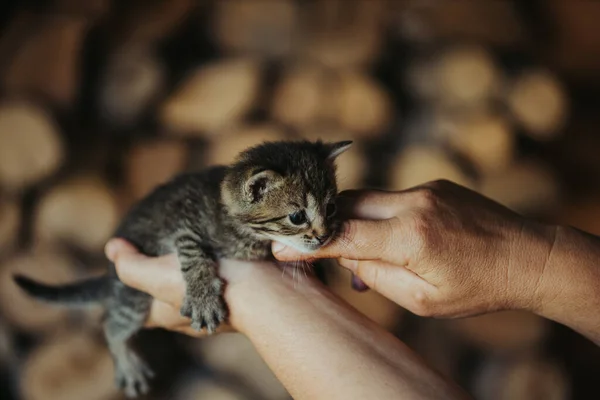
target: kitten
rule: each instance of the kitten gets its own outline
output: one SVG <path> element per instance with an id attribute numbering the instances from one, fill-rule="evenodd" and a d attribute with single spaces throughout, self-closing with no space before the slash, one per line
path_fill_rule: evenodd
<path id="1" fill-rule="evenodd" d="M 247 260 L 272 260 L 270 242 L 277 240 L 304 252 L 311 252 L 327 244 L 336 234 L 340 224 L 335 217 L 335 199 L 337 192 L 334 160 L 351 146 L 351 141 L 333 143 L 292 141 L 265 143 L 242 152 L 231 166 L 216 166 L 197 173 L 183 174 L 156 189 L 130 211 L 114 234 L 131 242 L 143 253 L 149 256 L 158 256 L 177 252 L 186 285 L 186 293 L 180 313 L 191 318 L 192 328 L 213 333 L 228 314 L 222 296 L 224 284 L 217 274 L 217 261 L 220 257 Z M 152 372 L 130 347 L 130 338 L 144 326 L 153 299 L 149 295 L 124 285 L 118 278 L 111 262 L 107 276 L 55 287 L 47 286 L 21 276 L 15 277 L 17 284 L 32 296 L 42 300 L 74 306 L 100 302 L 105 307 L 104 333 L 115 363 L 116 382 L 130 398 L 149 391 L 147 379 L 152 377 Z"/>

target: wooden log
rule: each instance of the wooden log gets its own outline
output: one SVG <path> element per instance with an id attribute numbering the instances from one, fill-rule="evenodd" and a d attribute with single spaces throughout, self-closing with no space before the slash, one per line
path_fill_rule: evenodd
<path id="1" fill-rule="evenodd" d="M 459 336 L 464 343 L 474 346 L 491 353 L 518 354 L 535 351 L 542 345 L 549 332 L 549 324 L 547 320 L 530 313 L 518 311 L 503 311 L 479 316 L 446 321 L 450 331 Z"/>
<path id="2" fill-rule="evenodd" d="M 475 188 L 475 182 L 464 173 L 461 169 L 442 149 L 426 145 L 411 145 L 402 151 L 398 158 L 391 168 L 390 186 L 394 190 L 402 190 L 431 181 L 441 179 L 446 179 L 470 188 Z"/>
<path id="3" fill-rule="evenodd" d="M 62 332 L 49 338 L 31 353 L 26 359 L 19 384 L 23 398 L 29 400 L 78 400 L 84 397 L 90 400 L 108 400 L 116 397 L 118 390 L 114 384 L 113 360 L 104 342 L 97 340 L 84 332 Z"/>
<path id="4" fill-rule="evenodd" d="M 287 55 L 293 50 L 298 28 L 298 6 L 293 0 L 263 0 L 259 2 L 248 2 L 244 0 L 231 0 L 216 2 L 212 26 L 217 43 L 228 53 L 269 57 L 278 57 Z"/>
<path id="5" fill-rule="evenodd" d="M 207 165 L 227 165 L 233 162 L 237 155 L 248 148 L 269 141 L 287 140 L 292 138 L 276 126 L 264 124 L 258 124 L 260 125 L 242 126 L 230 129 L 222 133 L 222 137 L 215 137 L 210 140 L 205 158 Z"/>
<path id="6" fill-rule="evenodd" d="M 120 127 L 132 127 L 157 100 L 163 92 L 165 84 L 165 71 L 163 66 L 148 47 L 137 44 L 123 46 L 110 55 L 108 64 L 103 74 L 98 100 L 99 114 L 110 124 Z"/>
<path id="7" fill-rule="evenodd" d="M 509 2 L 499 1 L 487 1 L 483 2 L 468 0 L 455 0 L 451 1 L 441 0 L 426 1 L 416 0 L 408 0 L 400 2 L 392 1 L 393 7 L 390 11 L 390 19 L 398 34 L 408 41 L 419 44 L 434 43 L 442 41 L 468 41 L 475 42 L 512 49 L 525 43 L 527 39 L 526 27 L 520 17 L 515 5 Z"/>
<path id="8" fill-rule="evenodd" d="M 405 86 L 410 94 L 417 100 L 422 100 L 428 103 L 433 103 L 438 95 L 439 88 L 435 76 L 435 56 L 431 55 L 423 56 L 416 56 L 409 61 L 407 66 L 401 76 L 402 82 Z"/>
<path id="9" fill-rule="evenodd" d="M 4 261 L 0 266 L 0 308 L 4 318 L 18 329 L 31 333 L 40 334 L 54 331 L 60 327 L 66 322 L 69 312 L 65 308 L 48 305 L 34 299 L 28 295 L 13 282 L 13 274 L 22 274 L 50 284 L 68 283 L 76 279 L 76 273 L 70 259 L 60 252 L 39 249 L 32 253 L 17 255 Z"/>
<path id="10" fill-rule="evenodd" d="M 534 160 L 518 161 L 505 170 L 482 177 L 479 187 L 480 193 L 518 212 L 526 214 L 545 215 L 554 211 L 559 205 L 561 201 L 561 189 L 557 179 L 546 166 Z"/>
<path id="11" fill-rule="evenodd" d="M 138 6 L 132 14 L 132 21 L 127 37 L 127 41 L 138 42 L 155 42 L 165 37 L 178 28 L 193 9 L 198 3 L 192 0 L 164 0 L 151 2 L 143 1 L 138 2 Z"/>
<path id="12" fill-rule="evenodd" d="M 55 124 L 51 117 L 43 110 L 34 105 L 23 102 L 6 102 L 0 105 L 0 185 L 9 190 L 21 190 L 53 174 L 62 163 L 64 156 L 64 148 Z"/>
<path id="13" fill-rule="evenodd" d="M 21 218 L 21 213 L 20 204 L 14 200 L 0 198 L 0 254 L 5 254 L 14 248 L 18 241 Z"/>
<path id="14" fill-rule="evenodd" d="M 597 194 L 589 195 L 589 194 L 582 198 L 570 201 L 562 206 L 554 219 L 556 223 L 566 225 L 572 226 L 576 228 L 590 233 L 594 235 L 600 235 L 600 196 Z"/>
<path id="15" fill-rule="evenodd" d="M 333 70 L 309 63 L 290 68 L 284 75 L 279 86 L 276 88 L 271 106 L 271 113 L 274 118 L 288 125 L 301 129 L 310 129 L 325 124 L 340 127 L 362 137 L 373 137 L 388 129 L 393 117 L 393 105 L 389 94 L 384 87 L 367 74 L 358 72 Z"/>
<path id="16" fill-rule="evenodd" d="M 486 174 L 507 168 L 513 160 L 515 155 L 515 136 L 508 121 L 500 115 L 486 110 L 484 111 L 467 112 L 461 115 L 454 114 L 443 120 L 438 120 L 438 124 L 444 124 L 438 128 L 444 131 L 445 138 L 452 148 L 470 160 L 479 172 Z"/>
<path id="17" fill-rule="evenodd" d="M 271 105 L 271 114 L 273 118 L 285 124 L 298 128 L 309 126 L 316 124 L 323 114 L 324 101 L 325 95 L 324 91 L 328 86 L 326 79 L 326 74 L 323 69 L 313 64 L 307 64 L 291 67 L 285 71 L 278 86 L 276 87 Z"/>
<path id="18" fill-rule="evenodd" d="M 95 20 L 105 16 L 110 10 L 110 0 L 53 0 L 52 9 L 58 13 L 62 14 L 77 15 L 85 16 L 91 20 Z"/>
<path id="19" fill-rule="evenodd" d="M 342 72 L 339 77 L 339 87 L 338 92 L 330 92 L 330 98 L 324 101 L 330 101 L 337 106 L 338 122 L 342 128 L 362 136 L 373 137 L 384 132 L 390 126 L 393 116 L 393 105 L 390 97 L 384 88 L 368 75 L 350 72 Z"/>
<path id="20" fill-rule="evenodd" d="M 385 1 L 375 0 L 367 1 L 349 2 L 341 0 L 326 0 L 309 3 L 304 8 L 305 13 L 302 22 L 302 36 L 299 47 L 300 58 L 309 59 L 325 66 L 335 69 L 366 69 L 374 63 L 383 46 L 385 11 Z"/>
<path id="21" fill-rule="evenodd" d="M 208 365 L 215 370 L 232 376 L 253 390 L 261 399 L 274 400 L 286 398 L 288 394 L 286 390 L 260 356 L 248 338 L 238 333 L 227 333 L 219 335 L 194 343 L 193 351 Z"/>
<path id="22" fill-rule="evenodd" d="M 90 252 L 100 253 L 119 222 L 119 214 L 116 199 L 112 190 L 98 178 L 90 177 L 75 177 L 56 186 L 43 196 L 35 212 L 34 231 L 36 243 L 51 245 L 62 245 L 66 244 Z"/>
<path id="23" fill-rule="evenodd" d="M 30 33 L 22 38 L 17 50 L 7 62 L 1 82 L 7 92 L 13 94 L 41 95 L 61 106 L 70 106 L 76 98 L 80 73 L 79 66 L 84 36 L 89 27 L 88 21 L 85 17 L 61 15 L 49 16 L 40 15 L 30 20 Z"/>
<path id="24" fill-rule="evenodd" d="M 567 400 L 571 398 L 571 382 L 565 370 L 557 362 L 539 357 L 525 357 L 509 360 L 492 358 L 477 372 L 473 392 L 475 398 L 491 400 L 528 400 L 532 399 Z"/>
<path id="25" fill-rule="evenodd" d="M 343 156 L 336 159 L 338 190 L 357 189 L 362 185 L 367 173 L 369 167 L 366 158 L 364 146 L 360 141 L 356 141 L 354 135 L 348 132 L 340 130 L 324 129 L 308 129 L 299 133 L 303 138 L 312 141 L 321 140 L 325 142 L 336 142 L 348 140 L 355 140 L 350 151 L 346 152 Z"/>
<path id="26" fill-rule="evenodd" d="M 501 83 L 500 73 L 493 58 L 486 48 L 478 46 L 462 45 L 456 45 L 444 50 L 438 55 L 433 68 L 433 79 L 437 89 L 435 95 L 436 100 L 444 106 L 451 107 L 471 106 L 483 103 L 498 95 Z"/>
<path id="27" fill-rule="evenodd" d="M 597 79 L 600 71 L 600 60 L 597 56 L 597 50 L 600 46 L 600 32 L 598 28 L 598 20 L 600 16 L 600 3 L 593 1 L 565 2 L 561 0 L 551 0 L 544 3 L 544 8 L 552 22 L 553 34 L 556 40 L 548 47 L 547 54 L 552 63 L 564 73 L 568 75 L 570 80 L 585 84 L 591 79 Z"/>
<path id="28" fill-rule="evenodd" d="M 524 128 L 526 133 L 539 140 L 548 140 L 556 137 L 565 126 L 568 112 L 568 98 L 563 86 L 555 76 L 548 71 L 538 70 L 532 70 L 520 74 L 512 83 L 508 91 L 506 101 L 514 118 Z"/>
<path id="29" fill-rule="evenodd" d="M 145 196 L 158 185 L 167 181 L 185 169 L 188 155 L 188 150 L 185 142 L 177 140 L 168 140 L 160 139 L 137 142 L 127 156 L 125 161 L 126 165 L 125 170 L 127 186 L 127 191 L 131 194 L 132 200 L 137 201 Z"/>
<path id="30" fill-rule="evenodd" d="M 164 104 L 160 113 L 161 120 L 165 127 L 174 135 L 195 135 L 214 134 L 227 127 L 232 126 L 241 120 L 250 110 L 254 106 L 260 87 L 260 65 L 256 62 L 246 59 L 222 60 L 202 67 L 190 74 L 180 87 Z"/>

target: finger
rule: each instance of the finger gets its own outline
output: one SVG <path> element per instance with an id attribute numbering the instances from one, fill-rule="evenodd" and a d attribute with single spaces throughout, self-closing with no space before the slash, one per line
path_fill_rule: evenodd
<path id="1" fill-rule="evenodd" d="M 151 309 L 147 320 L 145 326 L 149 328 L 154 328 L 158 327 L 172 329 L 184 325 L 190 325 L 191 321 L 190 319 L 182 316 L 179 310 L 170 304 L 159 300 L 154 300 L 152 303 Z"/>
<path id="2" fill-rule="evenodd" d="M 157 257 L 149 257 L 142 254 L 127 241 L 120 239 L 113 239 L 107 243 L 105 250 L 107 257 L 114 263 L 120 280 L 127 285 L 151 295 L 155 298 L 171 304 L 176 307 L 180 307 L 185 289 L 185 285 L 177 257 L 172 255 Z"/>
<path id="3" fill-rule="evenodd" d="M 331 243 L 315 252 L 309 253 L 303 253 L 299 251 L 278 242 L 273 242 L 272 249 L 274 256 L 281 261 L 292 261 L 309 259 L 328 258 L 345 258 L 359 260 L 375 260 L 384 259 L 389 252 L 389 244 L 394 242 L 394 233 L 391 220 L 369 221 L 371 220 L 350 220 L 345 222 L 340 233 Z"/>
<path id="4" fill-rule="evenodd" d="M 339 211 L 341 215 L 348 218 L 367 219 L 375 220 L 392 218 L 396 215 L 398 210 L 399 196 L 398 192 L 394 192 L 381 190 L 350 190 L 339 193 L 338 197 Z"/>
<path id="5" fill-rule="evenodd" d="M 157 300 L 153 301 L 150 313 L 145 325 L 146 328 L 161 328 L 180 333 L 194 337 L 203 337 L 208 334 L 204 331 L 197 331 L 190 327 L 191 320 L 180 315 L 179 310 L 167 303 Z"/>
<path id="6" fill-rule="evenodd" d="M 149 315 L 145 325 L 146 328 L 162 328 L 195 337 L 203 337 L 208 335 L 207 330 L 197 331 L 190 326 L 191 319 L 181 316 L 179 310 L 167 303 L 158 300 L 154 300 Z M 221 324 L 216 331 L 217 333 L 224 332 L 230 332 L 235 330 L 228 324 Z"/>
<path id="7" fill-rule="evenodd" d="M 361 261 L 341 259 L 337 263 L 353 272 L 367 287 L 378 292 L 401 306 L 410 310 L 414 310 L 419 299 L 426 293 L 435 288 L 420 277 L 404 267 L 380 261 Z"/>

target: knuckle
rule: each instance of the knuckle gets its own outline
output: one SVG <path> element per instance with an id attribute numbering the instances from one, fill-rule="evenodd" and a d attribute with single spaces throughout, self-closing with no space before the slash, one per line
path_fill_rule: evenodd
<path id="1" fill-rule="evenodd" d="M 416 195 L 417 205 L 424 209 L 433 209 L 439 201 L 439 193 L 438 195 L 439 190 L 431 184 L 425 186 L 418 190 Z"/>
<path id="2" fill-rule="evenodd" d="M 417 315 L 425 317 L 433 315 L 432 304 L 430 298 L 428 294 L 424 289 L 418 289 L 413 292 L 411 300 L 412 304 L 411 311 Z"/>
<path id="3" fill-rule="evenodd" d="M 442 190 L 448 188 L 453 184 L 450 180 L 441 178 L 443 179 L 438 179 L 430 182 L 431 187 L 435 189 Z"/>

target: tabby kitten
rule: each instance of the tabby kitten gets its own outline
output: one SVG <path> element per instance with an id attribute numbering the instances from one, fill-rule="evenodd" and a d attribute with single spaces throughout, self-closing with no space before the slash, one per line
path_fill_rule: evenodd
<path id="1" fill-rule="evenodd" d="M 213 333 L 228 314 L 222 296 L 224 284 L 217 274 L 217 260 L 221 258 L 248 260 L 272 259 L 270 244 L 274 239 L 304 252 L 312 252 L 327 244 L 336 234 L 339 224 L 335 217 L 335 199 L 337 192 L 334 159 L 351 146 L 351 141 L 331 143 L 299 141 L 265 143 L 242 152 L 231 166 L 216 166 L 197 173 L 184 174 L 157 188 L 130 211 L 114 234 L 131 242 L 143 253 L 149 256 L 158 256 L 176 252 L 186 284 L 186 293 L 181 311 L 182 316 L 190 317 L 192 328 Z M 149 391 L 148 379 L 153 373 L 130 347 L 130 338 L 144 326 L 153 299 L 147 294 L 126 286 L 119 280 L 111 262 L 107 276 L 60 286 L 48 286 L 21 276 L 15 277 L 17 284 L 31 295 L 39 299 L 71 306 L 99 303 L 105 308 L 104 333 L 115 363 L 116 382 L 130 398 Z"/>

